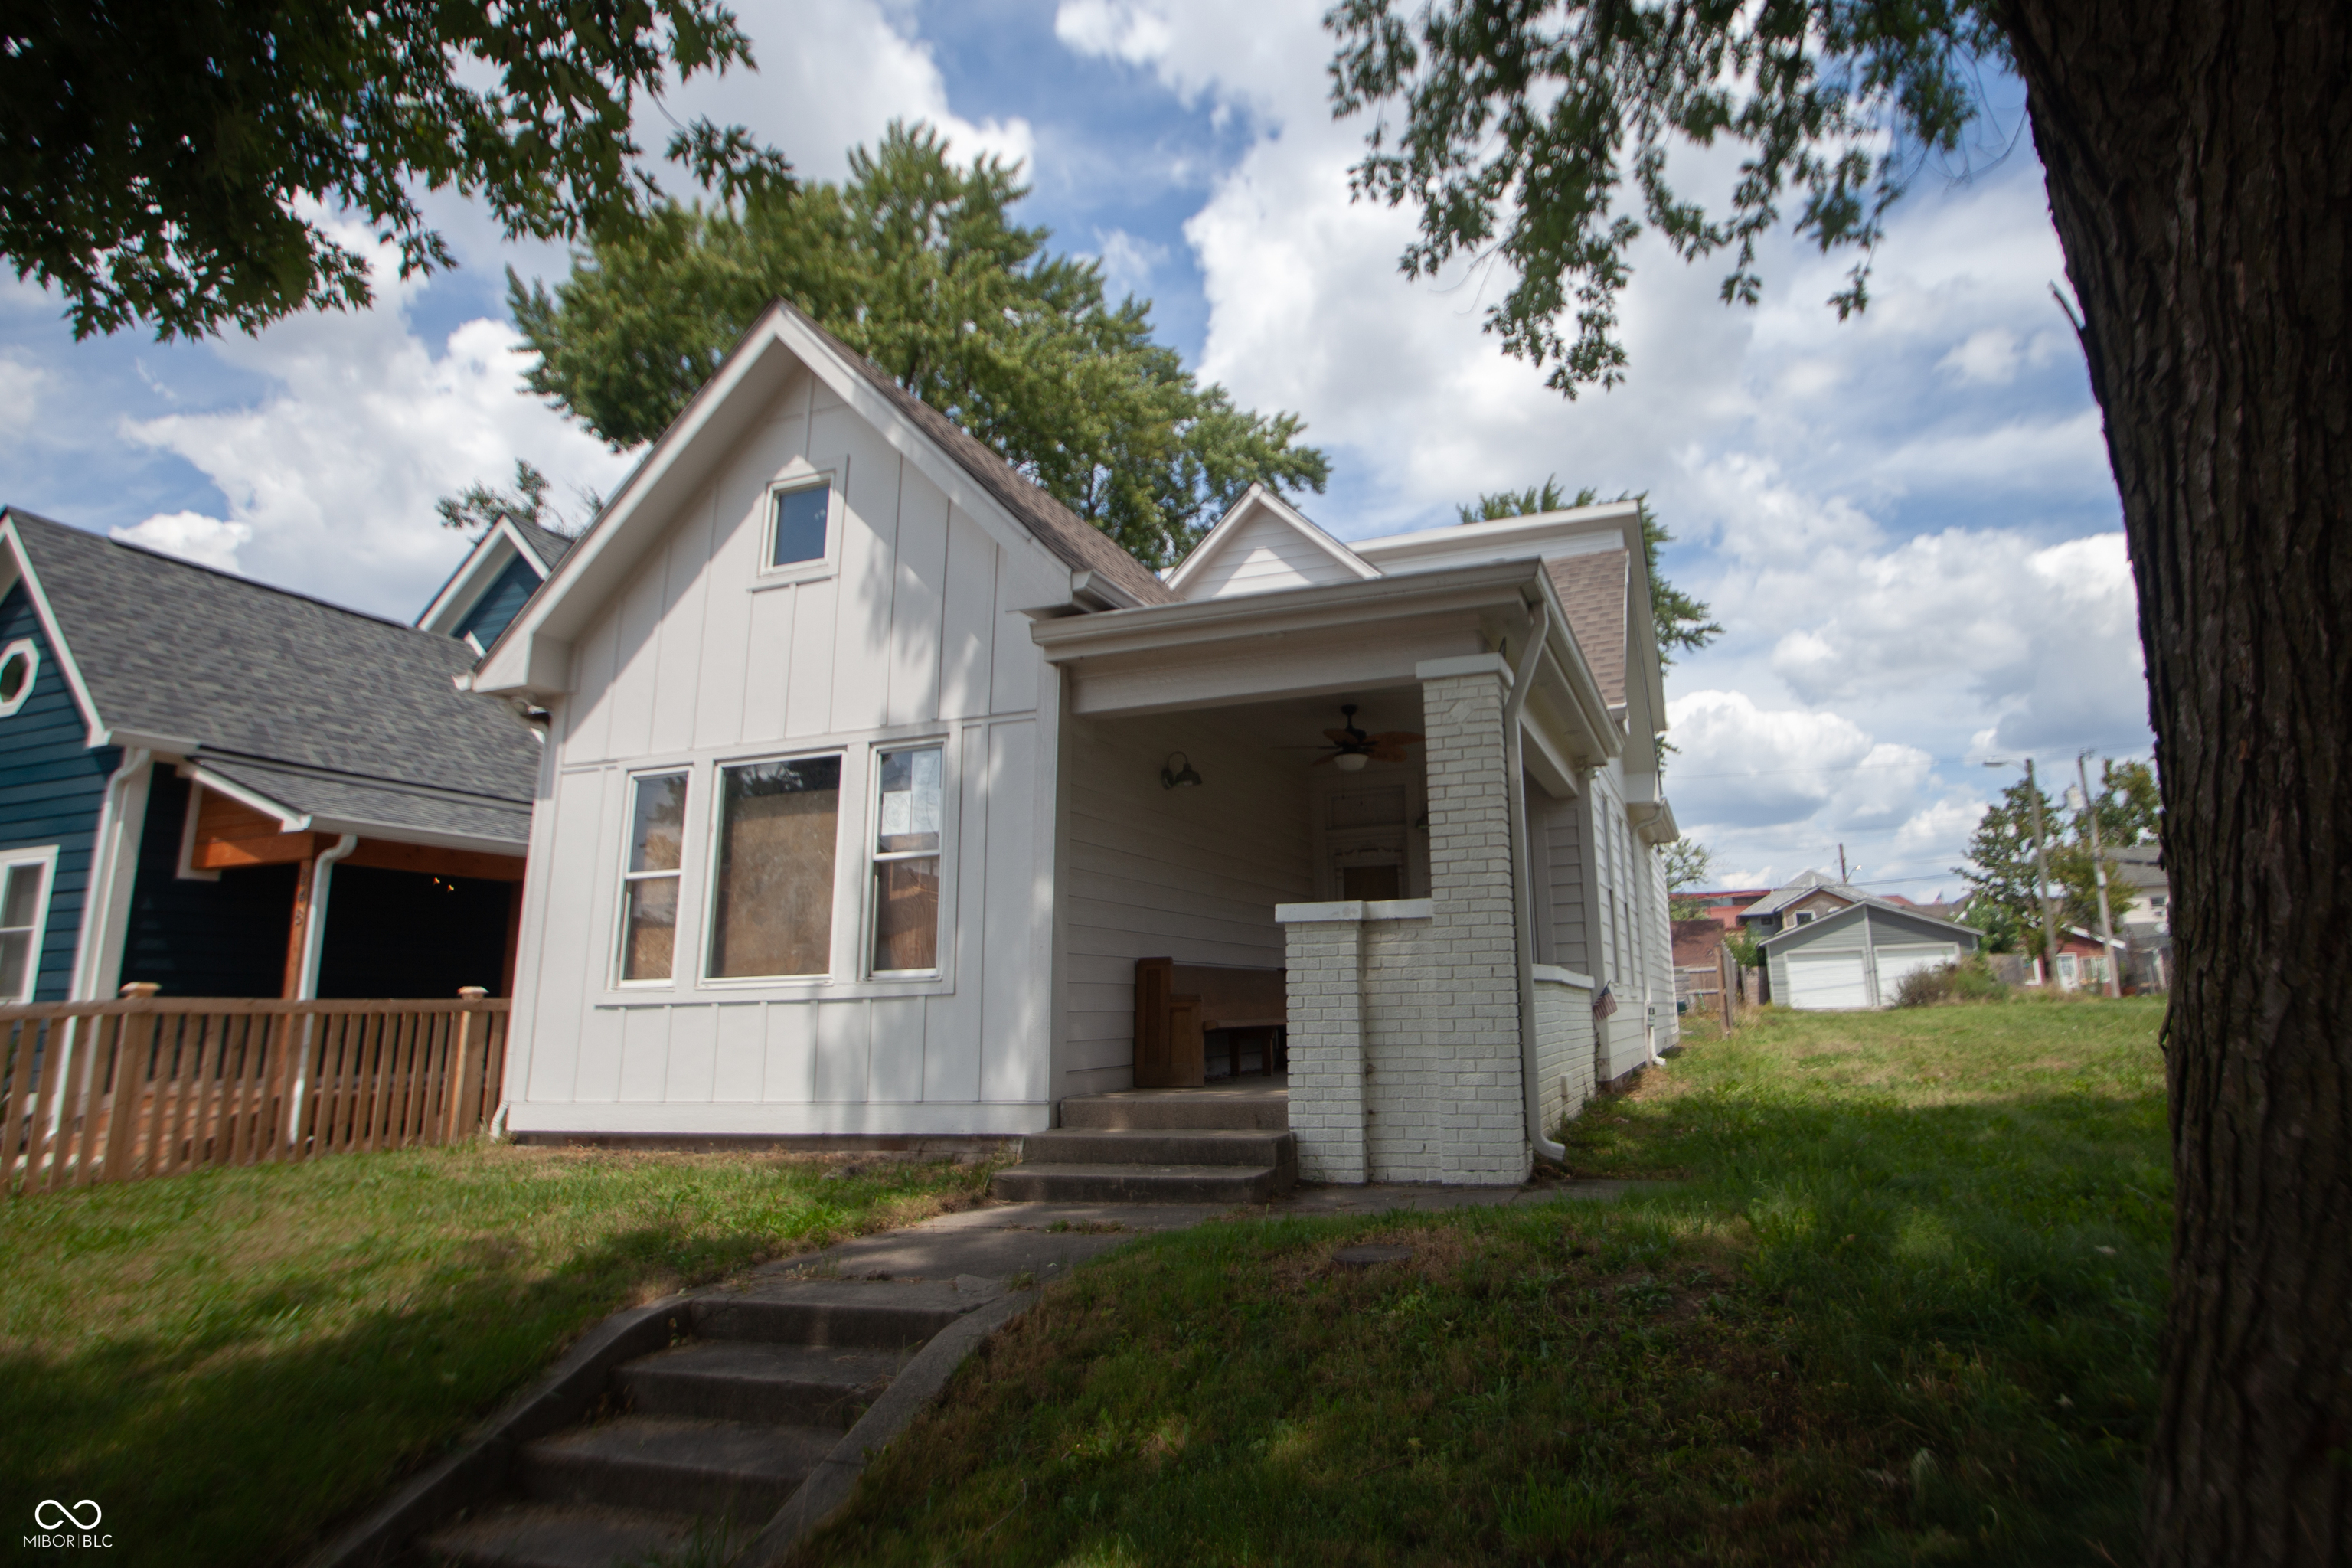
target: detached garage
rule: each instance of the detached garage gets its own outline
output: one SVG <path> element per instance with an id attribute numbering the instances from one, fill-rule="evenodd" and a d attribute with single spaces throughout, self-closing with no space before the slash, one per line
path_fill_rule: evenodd
<path id="1" fill-rule="evenodd" d="M 1893 1005 L 1903 979 L 1915 971 L 1951 963 L 1978 950 L 1979 931 L 1879 900 L 1866 900 L 1791 927 L 1759 944 L 1768 959 L 1772 997 L 1792 1007 L 1806 1010 L 1861 1009 Z"/>

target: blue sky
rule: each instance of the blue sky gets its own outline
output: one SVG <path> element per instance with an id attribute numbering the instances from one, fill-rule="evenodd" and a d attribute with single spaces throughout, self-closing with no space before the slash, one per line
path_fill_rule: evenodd
<path id="1" fill-rule="evenodd" d="M 740 5 L 762 69 L 679 91 L 673 109 L 745 122 L 821 179 L 897 115 L 943 125 L 960 146 L 1025 159 L 1034 193 L 1021 214 L 1154 303 L 1160 336 L 1249 406 L 1298 410 L 1335 462 L 1333 485 L 1305 510 L 1344 538 L 1439 522 L 1478 490 L 1541 481 L 1645 492 L 1673 531 L 1667 574 L 1712 604 L 1727 636 L 1668 672 L 1676 756 L 1668 781 L 1684 827 L 1716 849 L 1722 880 L 1761 883 L 1834 861 L 1841 842 L 1865 879 L 1916 897 L 1937 891 L 2000 775 L 1977 764 L 1987 755 L 2145 754 L 2146 707 L 2116 501 L 2080 355 L 2052 291 L 2064 274 L 2011 87 L 1993 83 L 1994 116 L 1963 169 L 1927 168 L 1892 221 L 1867 314 L 1842 326 L 1824 303 L 1848 262 L 1783 240 L 1768 248 L 1763 304 L 1727 310 L 1711 268 L 1684 267 L 1644 241 L 1623 312 L 1633 377 L 1616 392 L 1564 402 L 1479 331 L 1486 275 L 1409 283 L 1394 268 L 1410 216 L 1349 203 L 1344 179 L 1363 128 L 1328 119 L 1320 0 L 750 1 Z M 432 206 L 464 266 L 428 280 L 384 280 L 375 310 L 289 321 L 254 338 L 165 346 L 134 336 L 73 343 L 52 299 L 0 283 L 0 499 L 388 615 L 413 615 L 464 547 L 432 519 L 432 500 L 528 457 L 566 486 L 607 489 L 629 463 L 520 392 L 503 276 L 561 277 L 561 247 L 506 245 L 478 209 L 440 200 Z M 1727 178 L 1720 157 L 1680 163 L 1701 189 Z"/>

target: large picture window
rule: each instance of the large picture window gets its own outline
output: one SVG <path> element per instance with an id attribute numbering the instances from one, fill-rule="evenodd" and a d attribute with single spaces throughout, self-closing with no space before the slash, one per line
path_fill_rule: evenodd
<path id="1" fill-rule="evenodd" d="M 883 753 L 879 759 L 877 826 L 873 853 L 874 869 L 871 967 L 875 973 L 929 972 L 938 968 L 942 750 L 937 746 Z"/>
<path id="2" fill-rule="evenodd" d="M 30 1000 L 37 977 L 40 944 L 46 921 L 49 873 L 54 862 L 54 850 L 37 857 L 0 862 L 0 1004 L 17 1004 Z"/>
<path id="3" fill-rule="evenodd" d="M 683 772 L 635 778 L 630 844 L 624 882 L 620 977 L 623 982 L 667 982 L 673 975 L 688 775 Z"/>
<path id="4" fill-rule="evenodd" d="M 841 763 L 838 755 L 728 766 L 720 770 L 720 819 L 709 972 L 715 978 L 805 976 L 828 973 Z"/>

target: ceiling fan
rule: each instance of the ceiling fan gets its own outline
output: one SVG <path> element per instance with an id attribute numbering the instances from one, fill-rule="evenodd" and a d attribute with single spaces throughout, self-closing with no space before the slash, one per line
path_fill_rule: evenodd
<path id="1" fill-rule="evenodd" d="M 1327 729 L 1323 731 L 1333 748 L 1310 765 L 1335 764 L 1342 773 L 1360 772 L 1370 761 L 1396 762 L 1407 760 L 1406 747 L 1423 742 L 1423 734 L 1395 731 L 1370 735 L 1355 723 L 1358 704 L 1342 705 L 1341 711 L 1347 721 L 1345 729 Z"/>

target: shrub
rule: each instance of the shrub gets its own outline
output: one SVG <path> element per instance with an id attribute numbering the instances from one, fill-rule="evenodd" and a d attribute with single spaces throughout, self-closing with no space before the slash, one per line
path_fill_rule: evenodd
<path id="1" fill-rule="evenodd" d="M 1967 960 L 1914 971 L 1905 976 L 1898 987 L 1895 1005 L 1906 1007 L 2004 999 L 2010 989 L 1996 976 L 1979 955 Z"/>

